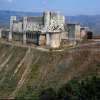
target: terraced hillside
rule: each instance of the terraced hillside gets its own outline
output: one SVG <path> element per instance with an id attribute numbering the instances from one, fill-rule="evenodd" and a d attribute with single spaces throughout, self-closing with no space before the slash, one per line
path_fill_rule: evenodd
<path id="1" fill-rule="evenodd" d="M 44 88 L 51 87 L 55 89 L 56 89 L 69 80 L 75 78 L 79 79 L 84 77 L 88 75 L 95 74 L 100 75 L 100 46 L 98 45 L 87 47 L 83 47 L 74 49 L 70 49 L 60 52 L 45 52 L 34 49 L 17 47 L 4 44 L 0 44 L 0 99 L 4 98 L 12 98 L 20 96 L 20 97 L 24 95 L 26 99 L 27 98 L 29 97 L 28 92 L 32 90 L 35 93 L 32 95 L 37 95 L 38 91 Z"/>

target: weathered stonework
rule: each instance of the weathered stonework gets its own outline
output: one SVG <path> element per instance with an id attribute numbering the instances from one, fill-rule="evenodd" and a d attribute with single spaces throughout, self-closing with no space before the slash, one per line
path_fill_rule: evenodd
<path id="1" fill-rule="evenodd" d="M 2 29 L 0 29 L 0 38 L 2 38 Z"/>
<path id="2" fill-rule="evenodd" d="M 16 16 L 11 16 L 10 21 L 10 30 L 8 38 L 9 41 L 12 41 L 12 37 L 14 25 L 13 27 L 14 24 L 14 21 L 16 21 Z"/>
<path id="3" fill-rule="evenodd" d="M 52 48 L 56 48 L 60 47 L 61 39 L 61 33 L 60 32 L 56 32 L 54 33 L 50 32 L 46 34 L 46 38 L 47 40 L 46 44 L 47 46 Z"/>
<path id="4" fill-rule="evenodd" d="M 81 40 L 80 28 L 80 24 L 76 24 L 75 27 L 75 39 L 79 41 Z"/>
<path id="5" fill-rule="evenodd" d="M 26 44 L 26 33 L 23 33 L 23 43 Z"/>
<path id="6" fill-rule="evenodd" d="M 59 47 L 61 39 L 62 38 L 58 38 L 60 37 L 60 33 L 65 31 L 64 28 L 65 20 L 64 16 L 63 16 L 58 13 L 52 12 L 46 11 L 48 12 L 44 12 L 43 15 L 44 16 L 36 17 L 24 17 L 20 20 L 16 20 L 16 17 L 14 16 L 11 17 L 10 21 L 10 25 L 9 40 L 10 41 L 12 40 L 12 36 L 13 32 L 15 32 L 22 33 L 23 35 L 23 43 L 26 43 L 27 41 L 28 40 L 30 41 L 32 38 L 33 40 L 33 35 L 31 35 L 35 31 L 38 33 L 36 34 L 40 34 L 38 38 L 40 38 L 37 41 L 38 44 L 39 42 L 39 45 L 44 45 L 45 43 L 48 47 L 48 45 L 52 47 Z M 30 39 L 29 38 L 29 36 L 27 40 L 27 37 L 28 31 L 30 36 L 31 34 Z M 49 35 L 46 33 L 50 33 Z M 57 34 L 55 33 L 59 33 L 59 35 Z M 44 35 L 41 34 L 45 33 L 44 34 Z"/>
<path id="7" fill-rule="evenodd" d="M 54 32 L 56 33 L 51 33 L 50 46 L 50 47 L 55 48 L 56 48 L 60 47 L 61 39 L 61 33 L 59 32 Z"/>
<path id="8" fill-rule="evenodd" d="M 52 48 L 59 48 L 63 40 L 65 45 L 65 43 L 69 44 L 68 43 L 73 45 L 76 44 L 76 41 L 80 41 L 85 35 L 86 31 L 85 28 L 83 31 L 82 28 L 81 29 L 80 24 L 73 23 L 65 24 L 65 17 L 60 14 L 57 12 L 52 12 L 46 11 L 48 12 L 44 12 L 42 16 L 35 16 L 31 17 L 25 16 L 20 19 L 18 19 L 17 21 L 16 16 L 11 16 L 10 21 L 10 27 L 9 31 L 6 32 L 9 32 L 8 35 L 6 34 L 9 41 L 15 40 L 16 41 L 23 41 L 24 44 L 29 43 L 33 43 L 40 46 L 44 46 Z M 1 37 L 1 32 L 0 30 L 0 39 Z"/>
<path id="9" fill-rule="evenodd" d="M 72 23 L 71 25 L 71 23 L 67 25 L 68 29 L 68 36 L 70 40 L 75 40 L 76 41 L 81 39 L 80 28 L 80 24 L 74 24 Z"/>
<path id="10" fill-rule="evenodd" d="M 46 44 L 46 35 L 44 34 L 40 34 L 39 37 L 39 44 L 38 42 L 39 46 L 45 46 Z"/>

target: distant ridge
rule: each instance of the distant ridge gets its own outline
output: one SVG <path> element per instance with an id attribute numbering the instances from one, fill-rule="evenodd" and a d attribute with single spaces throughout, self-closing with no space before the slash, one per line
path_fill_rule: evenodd
<path id="1" fill-rule="evenodd" d="M 66 22 L 69 22 L 74 23 L 72 22 L 76 23 L 74 22 L 81 22 L 79 23 L 83 26 L 91 27 L 90 28 L 94 33 L 96 35 L 100 35 L 100 15 L 79 15 L 77 16 L 66 16 Z M 15 16 L 19 17 L 24 16 L 41 16 L 42 14 L 42 12 L 25 12 L 13 11 L 9 11 L 5 10 L 7 11 L 1 10 L 0 11 L 0 26 L 8 26 L 9 28 L 9 22 L 10 16 Z"/>
<path id="2" fill-rule="evenodd" d="M 79 15 L 77 16 L 67 16 L 66 19 L 67 22 L 75 22 L 73 23 L 78 22 L 80 22 L 81 25 L 84 26 L 88 27 L 93 31 L 95 35 L 100 35 L 100 15 Z"/>
<path id="3" fill-rule="evenodd" d="M 7 26 L 5 25 L 9 26 L 9 22 L 10 16 L 15 16 L 19 17 L 26 16 L 41 16 L 43 14 L 39 12 L 23 12 L 13 11 L 9 11 L 5 10 L 7 11 L 0 10 L 0 25 Z"/>

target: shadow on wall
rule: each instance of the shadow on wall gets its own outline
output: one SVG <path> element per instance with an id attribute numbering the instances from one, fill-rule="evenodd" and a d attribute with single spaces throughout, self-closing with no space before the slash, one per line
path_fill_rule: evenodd
<path id="1" fill-rule="evenodd" d="M 87 39 L 93 39 L 93 32 L 89 31 L 87 33 Z"/>

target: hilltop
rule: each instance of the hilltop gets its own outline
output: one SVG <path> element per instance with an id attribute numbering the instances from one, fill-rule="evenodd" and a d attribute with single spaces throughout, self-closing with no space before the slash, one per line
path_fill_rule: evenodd
<path id="1" fill-rule="evenodd" d="M 55 89 L 55 90 L 72 79 L 77 79 L 79 80 L 89 75 L 97 74 L 95 75 L 99 76 L 100 74 L 100 45 L 97 44 L 97 45 L 82 47 L 78 47 L 73 49 L 66 49 L 65 51 L 57 52 L 46 52 L 38 50 L 31 48 L 18 47 L 16 46 L 4 44 L 0 43 L 0 99 L 5 98 L 12 98 L 25 95 L 24 99 L 25 98 L 29 98 L 28 92 L 32 91 L 28 88 L 32 88 L 33 94 L 34 92 L 33 96 L 37 95 L 38 92 L 36 91 L 41 91 L 39 90 L 47 88 L 51 87 Z"/>
<path id="2" fill-rule="evenodd" d="M 100 29 L 99 31 L 100 23 L 100 15 L 79 15 L 75 16 L 66 16 L 66 22 L 72 22 L 70 23 L 78 22 L 82 22 L 80 23 L 82 26 L 86 26 L 90 28 L 94 33 L 94 35 L 100 35 Z M 0 26 L 5 26 L 9 27 L 9 22 L 10 16 L 15 16 L 19 17 L 26 16 L 40 16 L 43 14 L 40 12 L 24 12 L 10 11 L 6 11 L 0 10 Z"/>

